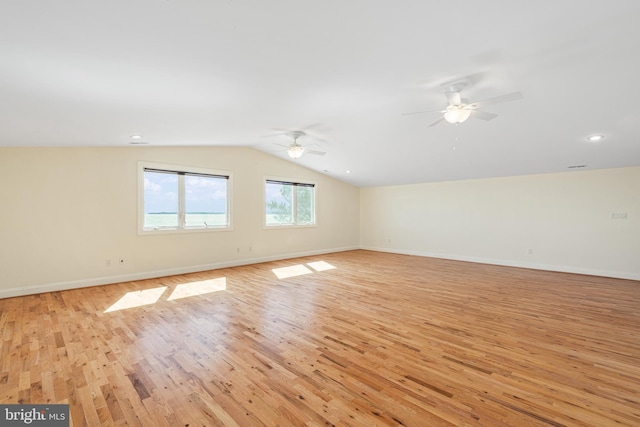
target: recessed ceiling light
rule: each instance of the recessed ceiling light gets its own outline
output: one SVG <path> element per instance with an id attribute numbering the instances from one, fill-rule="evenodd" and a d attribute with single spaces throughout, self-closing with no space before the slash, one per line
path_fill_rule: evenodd
<path id="1" fill-rule="evenodd" d="M 132 137 L 130 138 L 135 139 L 141 139 L 142 137 L 142 135 L 135 134 L 130 136 Z"/>
<path id="2" fill-rule="evenodd" d="M 349 174 L 352 172 L 350 170 L 346 170 L 346 173 Z"/>
<path id="3" fill-rule="evenodd" d="M 592 135 L 586 138 L 588 139 L 586 140 L 594 142 L 602 140 L 604 137 L 604 135 Z"/>

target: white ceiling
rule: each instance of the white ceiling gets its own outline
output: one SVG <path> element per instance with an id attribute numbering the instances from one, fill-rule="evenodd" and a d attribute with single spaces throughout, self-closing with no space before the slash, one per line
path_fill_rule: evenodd
<path id="1" fill-rule="evenodd" d="M 128 146 L 134 133 L 153 146 L 207 145 L 248 146 L 288 159 L 277 144 L 289 144 L 288 136 L 264 137 L 283 129 L 304 129 L 323 141 L 302 137 L 300 144 L 317 143 L 309 149 L 328 152 L 325 156 L 307 154 L 295 162 L 358 186 L 370 186 L 567 171 L 569 166 L 584 165 L 589 169 L 640 165 L 640 24 L 640 1 L 632 0 L 595 1 L 569 0 L 514 1 L 502 0 L 461 0 L 445 2 L 418 0 L 214 0 L 4 1 L 0 12 L 0 146 Z M 458 126 L 445 123 L 426 127 L 439 117 L 438 113 L 406 116 L 401 113 L 444 108 L 447 104 L 441 84 L 464 76 L 475 83 L 462 93 L 473 102 L 520 90 L 524 99 L 484 109 L 500 115 L 492 121 L 470 120 Z M 592 134 L 605 134 L 605 139 L 595 144 L 585 139 Z"/>

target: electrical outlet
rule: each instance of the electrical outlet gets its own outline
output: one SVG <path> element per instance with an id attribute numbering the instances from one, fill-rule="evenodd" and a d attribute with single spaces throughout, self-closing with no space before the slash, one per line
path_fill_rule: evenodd
<path id="1" fill-rule="evenodd" d="M 111 261 L 112 260 L 108 259 L 106 260 L 105 261 L 105 267 L 110 267 L 111 265 Z"/>
<path id="2" fill-rule="evenodd" d="M 611 212 L 610 215 L 610 219 L 614 220 L 617 219 L 622 219 L 626 220 L 627 218 L 627 212 Z"/>

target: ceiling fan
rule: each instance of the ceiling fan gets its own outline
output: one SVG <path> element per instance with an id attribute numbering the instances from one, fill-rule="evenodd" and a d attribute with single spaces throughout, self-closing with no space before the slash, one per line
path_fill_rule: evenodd
<path id="1" fill-rule="evenodd" d="M 297 142 L 298 138 L 303 137 L 308 135 L 305 132 L 298 130 L 296 131 L 291 131 L 284 134 L 290 137 L 293 139 L 293 143 L 289 145 L 285 145 L 276 143 L 274 144 L 287 148 L 287 153 L 291 158 L 296 159 L 300 158 L 304 153 L 306 153 L 323 156 L 327 153 L 315 150 L 311 150 L 302 145 Z M 314 143 L 309 145 L 315 145 Z"/>
<path id="2" fill-rule="evenodd" d="M 497 104 L 519 100 L 523 98 L 521 92 L 515 92 L 475 102 L 469 102 L 468 99 L 462 98 L 461 91 L 470 84 L 465 80 L 460 80 L 444 85 L 445 91 L 445 96 L 447 97 L 449 104 L 444 110 L 435 110 L 406 113 L 402 115 L 423 114 L 437 112 L 442 113 L 443 116 L 429 125 L 428 127 L 432 127 L 443 121 L 457 125 L 465 121 L 472 116 L 479 119 L 487 121 L 494 119 L 498 114 L 486 112 L 478 109 L 486 105 Z"/>

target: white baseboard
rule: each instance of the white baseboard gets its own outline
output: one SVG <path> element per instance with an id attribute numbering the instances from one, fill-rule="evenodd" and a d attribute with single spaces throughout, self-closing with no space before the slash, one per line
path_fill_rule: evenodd
<path id="1" fill-rule="evenodd" d="M 479 263 L 531 269 L 549 271 L 578 274 L 634 280 L 640 280 L 640 274 L 631 272 L 626 272 L 591 269 L 587 269 L 579 267 L 553 265 L 507 260 L 493 259 L 487 258 L 466 256 L 451 254 L 416 251 L 366 246 L 361 246 L 360 249 L 374 251 L 426 257 Z"/>
<path id="2" fill-rule="evenodd" d="M 439 253 L 406 250 L 367 246 L 353 246 L 292 253 L 237 260 L 228 260 L 207 264 L 132 273 L 128 274 L 98 277 L 30 286 L 0 289 L 0 299 L 21 296 L 95 286 L 140 280 L 226 268 L 294 258 L 361 249 L 374 251 L 453 260 L 531 269 L 617 278 L 640 281 L 640 274 L 635 273 L 581 268 L 577 267 L 542 264 L 508 260 L 504 260 Z"/>
<path id="3" fill-rule="evenodd" d="M 17 287 L 5 289 L 0 289 L 0 299 L 21 296 L 50 292 L 96 286 L 140 280 L 219 269 L 251 264 L 295 258 L 307 256 L 311 256 L 359 249 L 358 246 L 349 247 L 335 248 L 311 251 L 283 254 L 253 258 L 247 258 L 239 260 L 229 260 L 207 264 L 133 273 L 120 275 L 107 276 L 60 282 L 24 287 Z"/>

